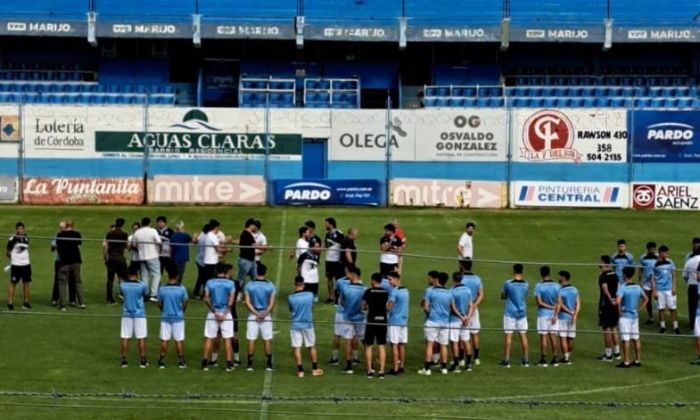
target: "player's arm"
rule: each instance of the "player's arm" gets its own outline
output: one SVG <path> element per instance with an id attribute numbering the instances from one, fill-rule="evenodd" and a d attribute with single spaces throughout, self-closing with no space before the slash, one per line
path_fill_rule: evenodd
<path id="1" fill-rule="evenodd" d="M 572 321 L 575 325 L 578 316 L 580 312 L 581 308 L 581 301 L 580 296 L 577 295 L 576 300 L 575 306 L 574 310 L 572 314 Z"/>
<path id="2" fill-rule="evenodd" d="M 476 309 L 476 305 L 474 305 L 471 301 L 469 304 L 468 311 L 463 322 L 464 322 L 465 325 L 468 324 L 468 323 L 471 318 L 473 314 Z"/>
<path id="3" fill-rule="evenodd" d="M 615 305 L 619 304 L 617 303 L 617 299 L 612 297 L 609 291 L 608 285 L 604 283 L 604 284 L 601 285 L 601 289 L 603 292 L 603 293 L 611 303 L 611 304 Z"/>
<path id="4" fill-rule="evenodd" d="M 264 317 L 271 313 L 273 309 L 276 302 L 276 294 L 273 293 L 270 297 L 269 302 L 264 314 L 261 314 L 262 317 Z"/>
<path id="5" fill-rule="evenodd" d="M 188 297 L 184 297 L 182 301 L 182 308 L 183 312 L 187 312 L 186 311 L 188 307 L 189 300 L 186 298 Z"/>
<path id="6" fill-rule="evenodd" d="M 554 308 L 554 314 L 553 312 L 552 320 L 554 320 L 558 318 L 559 313 L 563 310 L 564 312 L 568 312 L 566 307 L 563 303 L 561 296 L 558 296 L 557 301 L 557 303 Z"/>
<path id="7" fill-rule="evenodd" d="M 483 287 L 482 285 L 478 290 L 476 300 L 473 302 L 476 310 L 483 300 L 484 296 L 484 292 Z"/>
<path id="8" fill-rule="evenodd" d="M 257 317 L 258 316 L 259 316 L 258 312 L 256 311 L 251 302 L 250 296 L 248 292 L 244 292 L 244 302 L 246 307 L 249 311 L 251 313 Z"/>
<path id="9" fill-rule="evenodd" d="M 671 271 L 672 289 L 672 295 L 675 296 L 677 295 L 677 285 L 676 274 L 674 270 L 672 269 L 668 269 Z"/>
<path id="10" fill-rule="evenodd" d="M 386 241 L 388 242 L 381 241 L 380 244 L 380 250 L 383 252 L 387 252 L 391 247 L 391 241 Z"/>
<path id="11" fill-rule="evenodd" d="M 232 289 L 229 294 L 227 304 L 222 315 L 222 321 L 224 316 L 231 312 L 231 309 L 235 302 L 235 288 L 232 288 Z"/>
<path id="12" fill-rule="evenodd" d="M 640 306 L 638 307 L 642 308 L 646 306 L 649 300 L 649 299 L 646 294 L 647 293 L 642 293 L 641 295 L 642 299 L 640 302 Z"/>
<path id="13" fill-rule="evenodd" d="M 658 299 L 658 294 L 656 286 L 656 276 L 652 273 L 651 277 L 650 278 L 650 282 L 652 290 L 652 296 L 657 299 Z"/>
<path id="14" fill-rule="evenodd" d="M 103 248 L 103 258 L 106 262 L 107 259 L 109 246 L 109 239 L 107 238 L 104 239 L 102 246 L 103 244 L 102 250 Z"/>
<path id="15" fill-rule="evenodd" d="M 11 253 L 12 249 L 14 246 L 14 238 L 10 240 L 9 240 L 6 247 L 6 255 L 9 259 L 11 257 Z"/>
<path id="16" fill-rule="evenodd" d="M 622 296 L 623 295 L 619 294 L 618 295 L 616 298 L 616 305 L 618 310 L 618 314 L 622 313 L 621 312 L 621 308 Z"/>

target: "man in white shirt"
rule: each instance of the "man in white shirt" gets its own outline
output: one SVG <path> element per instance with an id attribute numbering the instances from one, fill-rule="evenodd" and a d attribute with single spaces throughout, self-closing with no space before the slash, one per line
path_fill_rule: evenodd
<path id="1" fill-rule="evenodd" d="M 458 243 L 457 248 L 460 260 L 473 259 L 473 236 L 475 228 L 475 224 L 472 222 L 468 222 L 465 228 L 465 232 L 461 236 Z"/>
<path id="2" fill-rule="evenodd" d="M 321 244 L 314 237 L 309 242 L 309 248 L 297 259 L 297 274 L 304 278 L 304 290 L 312 292 L 314 295 L 314 303 L 318 303 L 319 269 L 318 271 L 319 261 L 319 256 L 321 248 Z"/>
<path id="3" fill-rule="evenodd" d="M 133 234 L 131 246 L 137 248 L 139 258 L 141 262 L 141 275 L 142 279 L 146 284 L 150 284 L 150 301 L 157 302 L 157 294 L 160 283 L 160 260 L 159 258 L 162 246 L 162 241 L 159 232 L 150 226 L 152 220 L 148 217 L 143 217 L 141 223 L 141 227 Z"/>
<path id="4" fill-rule="evenodd" d="M 261 257 L 268 249 L 267 245 L 268 245 L 266 237 L 261 230 L 261 222 L 259 219 L 255 219 L 256 230 L 253 234 L 255 241 L 256 248 L 255 249 L 255 261 L 258 266 L 261 262 Z"/>
<path id="5" fill-rule="evenodd" d="M 688 305 L 690 326 L 693 327 L 695 324 L 696 313 L 698 305 L 698 281 L 697 274 L 700 267 L 700 243 L 693 242 L 693 250 L 686 260 L 683 271 L 683 277 L 687 284 L 688 298 Z"/>
<path id="6" fill-rule="evenodd" d="M 380 273 L 385 279 L 389 273 L 397 270 L 399 263 L 399 259 L 403 251 L 403 242 L 395 234 L 396 230 L 394 224 L 388 224 L 384 226 L 384 234 L 380 239 Z"/>
<path id="7" fill-rule="evenodd" d="M 290 253 L 289 258 L 291 262 L 291 260 L 298 261 L 299 257 L 308 250 L 309 246 L 308 237 L 309 233 L 309 229 L 307 226 L 303 226 L 298 229 L 299 235 L 294 250 Z"/>

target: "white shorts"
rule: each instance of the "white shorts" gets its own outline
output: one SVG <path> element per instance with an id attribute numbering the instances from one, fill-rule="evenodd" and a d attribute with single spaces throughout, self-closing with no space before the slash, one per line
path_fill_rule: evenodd
<path id="1" fill-rule="evenodd" d="M 667 309 L 672 310 L 677 310 L 677 296 L 673 296 L 672 291 L 658 291 L 658 309 L 661 310 Z"/>
<path id="2" fill-rule="evenodd" d="M 346 321 L 345 328 L 341 337 L 345 339 L 353 339 L 357 337 L 363 340 L 365 333 L 365 323 L 363 322 L 355 323 L 351 323 Z"/>
<path id="3" fill-rule="evenodd" d="M 408 326 L 388 326 L 388 332 L 387 336 L 389 344 L 407 344 L 408 340 Z"/>
<path id="4" fill-rule="evenodd" d="M 652 291 L 652 288 L 650 283 L 646 283 L 642 285 L 642 287 L 645 292 L 649 292 Z"/>
<path id="5" fill-rule="evenodd" d="M 266 316 L 263 321 L 258 321 L 255 315 L 249 315 L 247 322 L 247 327 L 246 336 L 247 340 L 257 340 L 261 335 L 263 340 L 271 340 L 273 337 L 273 325 L 270 314 Z"/>
<path id="6" fill-rule="evenodd" d="M 160 339 L 163 341 L 168 341 L 172 338 L 176 341 L 184 341 L 185 337 L 185 321 L 177 321 L 173 322 L 167 321 L 161 321 L 160 328 Z"/>
<path id="7" fill-rule="evenodd" d="M 639 323 L 638 319 L 635 319 L 620 317 L 618 326 L 621 340 L 624 341 L 637 340 L 640 338 L 639 329 Z"/>
<path id="8" fill-rule="evenodd" d="M 514 332 L 522 333 L 526 333 L 528 329 L 528 322 L 526 317 L 524 318 L 517 319 L 505 316 L 503 318 L 503 328 L 505 334 L 511 334 Z"/>
<path id="9" fill-rule="evenodd" d="M 558 319 L 559 333 L 560 338 L 576 338 L 576 324 L 571 321 L 573 320 L 563 319 Z"/>
<path id="10" fill-rule="evenodd" d="M 427 341 L 433 342 L 437 342 L 442 345 L 447 345 L 449 342 L 449 323 L 442 324 L 430 321 L 426 321 L 424 331 L 425 337 Z"/>
<path id="11" fill-rule="evenodd" d="M 471 317 L 467 326 L 470 332 L 470 334 L 478 334 L 480 331 L 481 326 L 480 321 L 480 317 L 478 309 L 477 309 L 473 312 L 472 317 Z"/>
<path id="12" fill-rule="evenodd" d="M 315 332 L 313 328 L 307 329 L 290 329 L 291 346 L 294 348 L 307 347 L 305 348 L 315 347 Z"/>
<path id="13" fill-rule="evenodd" d="M 694 328 L 694 336 L 700 339 L 700 316 L 696 316 Z"/>
<path id="14" fill-rule="evenodd" d="M 346 322 L 342 313 L 337 313 L 337 311 L 335 315 L 334 330 L 334 335 L 341 337 L 345 337 L 347 335 L 347 331 L 350 327 L 350 324 L 346 323 Z"/>
<path id="15" fill-rule="evenodd" d="M 553 324 L 551 323 L 552 317 L 537 317 L 537 326 L 538 334 L 542 335 L 549 334 L 556 334 L 559 329 L 558 320 Z"/>
<path id="16" fill-rule="evenodd" d="M 147 337 L 147 322 L 146 318 L 138 318 L 122 317 L 121 324 L 121 338 L 124 339 L 136 338 L 137 339 L 143 339 Z"/>
<path id="17" fill-rule="evenodd" d="M 449 339 L 451 342 L 470 341 L 471 335 L 469 331 L 460 321 L 450 322 Z"/>
<path id="18" fill-rule="evenodd" d="M 205 323 L 205 327 L 204 334 L 206 338 L 213 339 L 217 338 L 220 331 L 222 338 L 229 339 L 234 337 L 234 333 L 233 320 L 232 316 L 230 312 L 228 313 L 223 321 L 219 322 L 216 319 L 214 313 L 209 312 L 206 319 Z"/>

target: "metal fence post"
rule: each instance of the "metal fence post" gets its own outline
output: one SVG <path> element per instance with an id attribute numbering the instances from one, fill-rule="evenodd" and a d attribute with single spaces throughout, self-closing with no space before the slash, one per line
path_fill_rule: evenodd
<path id="1" fill-rule="evenodd" d="M 390 188 L 391 176 L 391 156 L 392 150 L 391 143 L 392 129 L 393 125 L 392 118 L 392 103 L 391 98 L 389 95 L 387 98 L 386 127 L 386 150 L 385 173 L 386 207 L 389 207 L 391 202 L 391 193 Z"/>

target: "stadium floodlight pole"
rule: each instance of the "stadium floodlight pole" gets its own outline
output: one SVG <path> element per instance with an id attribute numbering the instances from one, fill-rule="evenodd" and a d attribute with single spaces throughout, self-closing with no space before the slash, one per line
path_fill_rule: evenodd
<path id="1" fill-rule="evenodd" d="M 269 83 L 266 91 L 265 98 L 264 121 L 264 136 L 265 140 L 264 145 L 265 150 L 264 163 L 264 175 L 263 173 L 267 194 L 266 200 L 269 204 L 272 200 L 269 199 L 271 188 L 267 185 L 270 181 L 269 176 L 269 135 L 269 114 L 270 110 L 269 105 L 269 98 L 270 94 Z"/>
<path id="2" fill-rule="evenodd" d="M 391 180 L 391 152 L 392 154 L 391 145 L 391 139 L 393 127 L 392 116 L 392 103 L 390 93 L 388 93 L 387 98 L 386 123 L 386 152 L 385 175 L 386 203 L 387 208 L 390 205 L 391 201 L 390 182 Z"/>
<path id="3" fill-rule="evenodd" d="M 16 192 L 19 203 L 23 203 L 24 172 L 25 172 L 24 166 L 25 152 L 25 124 L 21 123 L 19 128 L 20 130 L 20 138 L 17 146 L 18 150 L 17 171 L 18 175 L 17 180 L 17 190 Z M 22 100 L 18 104 L 18 113 L 20 122 L 25 122 L 24 109 L 24 104 Z M 23 94 L 21 98 L 24 98 Z"/>

